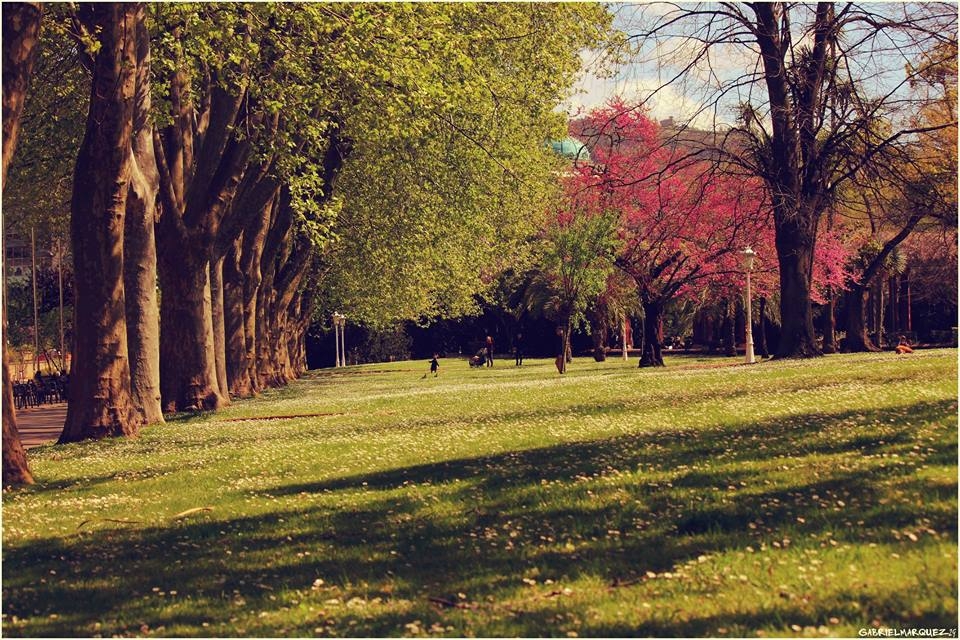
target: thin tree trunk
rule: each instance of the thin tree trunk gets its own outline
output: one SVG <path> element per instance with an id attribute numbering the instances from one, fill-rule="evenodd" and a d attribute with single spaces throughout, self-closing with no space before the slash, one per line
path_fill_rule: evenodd
<path id="1" fill-rule="evenodd" d="M 136 80 L 136 21 L 142 14 L 136 4 L 91 4 L 80 7 L 80 12 L 91 33 L 97 33 L 100 46 L 95 58 L 90 105 L 85 134 L 77 159 L 71 208 L 71 233 L 74 261 L 75 320 L 73 361 L 66 422 L 60 438 L 61 444 L 85 439 L 136 434 L 143 421 L 131 393 L 130 365 L 128 358 L 123 265 L 125 212 L 131 177 L 131 151 Z"/>
<path id="2" fill-rule="evenodd" d="M 243 241 L 242 235 L 235 243 L 224 259 L 223 268 L 224 294 L 224 321 L 226 368 L 229 393 L 233 397 L 250 397 L 254 393 L 250 378 L 250 370 L 246 356 L 245 312 L 244 297 L 244 276 L 239 264 Z"/>
<path id="3" fill-rule="evenodd" d="M 724 302 L 724 328 L 725 332 L 724 336 L 725 348 L 724 355 L 731 357 L 737 356 L 736 343 L 736 307 L 733 300 L 728 300 Z"/>
<path id="4" fill-rule="evenodd" d="M 4 190 L 7 183 L 8 170 L 16 149 L 20 127 L 20 121 L 36 54 L 40 31 L 42 5 L 38 3 L 9 3 L 2 6 L 2 65 L 3 69 L 2 122 L 2 179 Z M 2 348 L 2 382 L 3 386 L 2 411 L 2 482 L 4 486 L 34 483 L 19 435 L 16 419 L 5 339 Z M 3 312 L 3 334 L 6 335 L 6 316 Z"/>
<path id="5" fill-rule="evenodd" d="M 826 315 L 824 326 L 823 349 L 824 353 L 832 354 L 837 352 L 836 335 L 835 308 L 836 305 L 834 292 L 831 287 L 828 293 L 829 298 L 825 310 Z"/>
<path id="6" fill-rule="evenodd" d="M 874 310 L 876 314 L 875 321 L 875 327 L 874 342 L 877 347 L 882 349 L 884 345 L 883 331 L 884 329 L 884 309 L 885 305 L 884 298 L 884 286 L 882 278 L 878 278 L 874 285 L 875 303 Z"/>
<path id="7" fill-rule="evenodd" d="M 137 43 L 136 96 L 134 111 L 130 191 L 128 195 L 124 232 L 124 278 L 128 350 L 131 374 L 131 391 L 134 403 L 146 424 L 164 422 L 161 407 L 159 344 L 159 309 L 157 295 L 157 259 L 154 227 L 157 221 L 156 205 L 159 182 L 153 145 L 153 133 L 150 121 L 150 60 L 149 35 L 142 16 L 137 16 Z M 141 5 L 138 9 L 141 14 L 145 10 Z"/>
<path id="8" fill-rule="evenodd" d="M 228 389 L 226 359 L 226 339 L 224 309 L 223 255 L 211 260 L 210 266 L 211 305 L 213 338 L 214 345 L 215 367 L 218 385 L 222 395 L 228 399 Z"/>
<path id="9" fill-rule="evenodd" d="M 662 354 L 661 336 L 659 331 L 663 314 L 663 305 L 658 301 L 643 301 L 643 308 L 644 312 L 642 352 L 639 367 L 656 366 L 664 366 Z"/>
<path id="10" fill-rule="evenodd" d="M 570 323 L 568 318 L 564 318 L 561 322 L 559 334 L 560 341 L 559 348 L 559 353 L 556 360 L 557 367 L 560 374 L 566 374 L 568 361 L 566 356 L 569 348 L 569 329 Z"/>
<path id="11" fill-rule="evenodd" d="M 767 301 L 766 296 L 760 296 L 759 300 L 758 321 L 758 345 L 757 343 L 758 352 L 762 357 L 767 358 L 770 356 L 766 336 L 766 327 L 765 314 Z"/>

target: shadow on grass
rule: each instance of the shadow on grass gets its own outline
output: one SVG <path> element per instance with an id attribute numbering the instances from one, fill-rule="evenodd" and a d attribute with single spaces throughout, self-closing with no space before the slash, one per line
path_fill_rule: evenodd
<path id="1" fill-rule="evenodd" d="M 560 584 L 585 576 L 612 585 L 642 581 L 649 570 L 660 574 L 704 554 L 734 550 L 785 537 L 890 542 L 890 530 L 922 519 L 956 541 L 956 509 L 927 510 L 922 503 L 884 500 L 884 484 L 914 468 L 888 464 L 874 454 L 912 443 L 911 426 L 886 423 L 874 435 L 869 428 L 887 413 L 852 413 L 799 415 L 789 419 L 705 430 L 677 429 L 413 466 L 312 483 L 278 485 L 267 491 L 272 506 L 259 515 L 172 523 L 167 527 L 102 529 L 60 538 L 5 545 L 3 595 L 6 635 L 60 636 L 140 633 L 142 623 L 175 635 L 315 635 L 318 626 L 335 635 L 381 636 L 402 633 L 410 619 L 454 625 L 457 634 L 481 620 L 484 635 L 556 635 L 559 627 L 555 614 L 513 604 L 505 613 L 495 606 L 449 615 L 430 606 L 429 597 L 454 598 L 461 591 L 477 602 L 524 599 L 521 578 L 531 572 Z M 706 636 L 721 628 L 747 632 L 766 625 L 823 624 L 827 612 L 785 601 L 780 607 L 744 615 L 700 616 L 693 612 L 640 627 L 582 623 L 581 636 Z M 271 622 L 269 615 L 304 599 L 347 601 L 351 596 L 410 602 L 409 614 L 387 611 L 358 615 L 344 608 Z M 903 409 L 913 423 L 943 419 L 955 406 L 954 402 L 919 403 Z M 803 461 L 839 453 L 868 457 L 859 465 L 824 464 L 818 476 L 796 472 Z M 868 601 L 861 615 L 900 617 L 900 602 Z M 955 438 L 926 444 L 932 457 L 956 456 Z M 920 612 L 897 623 L 946 624 L 934 613 Z M 856 415 L 866 427 L 848 433 L 827 428 Z M 13 616 L 32 619 L 24 629 L 10 623 Z M 313 592 L 317 578 L 324 581 L 319 593 Z M 909 478 L 922 491 L 923 479 Z"/>

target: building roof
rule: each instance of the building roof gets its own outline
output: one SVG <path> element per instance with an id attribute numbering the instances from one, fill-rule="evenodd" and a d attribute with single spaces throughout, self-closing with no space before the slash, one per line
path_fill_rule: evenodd
<path id="1" fill-rule="evenodd" d="M 561 140 L 552 140 L 548 142 L 555 153 L 575 161 L 591 162 L 592 160 L 590 153 L 585 143 L 574 137 L 567 137 Z"/>

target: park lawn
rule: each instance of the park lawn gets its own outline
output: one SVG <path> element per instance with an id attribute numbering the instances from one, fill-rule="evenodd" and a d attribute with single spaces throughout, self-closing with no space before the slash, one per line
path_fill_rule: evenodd
<path id="1" fill-rule="evenodd" d="M 668 358 L 668 368 L 637 370 L 635 362 L 576 360 L 562 378 L 547 360 L 534 360 L 519 369 L 502 360 L 492 369 L 469 369 L 463 360 L 441 360 L 441 376 L 424 378 L 426 360 L 312 372 L 298 382 L 212 415 L 176 417 L 132 440 L 45 447 L 30 451 L 36 486 L 3 493 L 3 634 L 9 636 L 399 636 L 800 636 L 856 636 L 862 627 L 955 628 L 957 616 L 957 350 L 930 350 L 903 357 L 885 353 L 739 365 L 737 360 Z"/>

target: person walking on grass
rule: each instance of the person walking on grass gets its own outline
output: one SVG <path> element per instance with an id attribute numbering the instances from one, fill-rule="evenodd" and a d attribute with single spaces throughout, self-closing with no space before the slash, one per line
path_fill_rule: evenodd
<path id="1" fill-rule="evenodd" d="M 493 353 L 494 345 L 493 338 L 489 334 L 486 338 L 485 350 L 486 360 L 486 366 L 491 367 L 493 366 Z"/>
<path id="2" fill-rule="evenodd" d="M 432 358 L 429 363 L 430 365 L 430 371 L 436 378 L 438 375 L 439 369 L 438 354 L 434 353 Z M 424 374 L 423 378 L 426 378 L 428 374 Z"/>
<path id="3" fill-rule="evenodd" d="M 514 345 L 515 362 L 515 366 L 521 366 L 523 362 L 523 338 L 522 333 L 517 333 Z"/>

